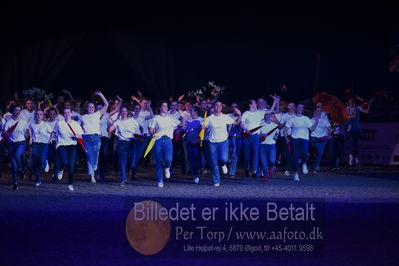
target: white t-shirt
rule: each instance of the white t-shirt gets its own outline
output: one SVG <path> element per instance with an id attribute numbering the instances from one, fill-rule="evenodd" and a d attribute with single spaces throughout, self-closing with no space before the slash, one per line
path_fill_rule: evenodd
<path id="1" fill-rule="evenodd" d="M 85 135 L 98 134 L 100 134 L 100 125 L 101 113 L 102 112 L 98 111 L 91 114 L 86 114 L 82 116 L 83 125 L 82 123 L 83 130 Z"/>
<path id="2" fill-rule="evenodd" d="M 141 110 L 139 114 L 139 117 L 144 120 L 142 127 L 143 125 L 143 134 L 147 134 L 148 136 L 149 132 L 149 129 L 148 129 L 151 123 L 152 119 L 145 120 L 145 116 L 146 117 L 150 115 L 152 114 L 147 110 Z"/>
<path id="3" fill-rule="evenodd" d="M 229 116 L 224 114 L 217 116 L 213 114 L 207 118 L 205 126 L 208 128 L 209 136 L 209 141 L 212 142 L 216 143 L 217 142 L 221 142 L 225 141 L 228 137 L 227 125 L 233 124 L 236 121 Z"/>
<path id="4" fill-rule="evenodd" d="M 29 129 L 31 133 L 33 143 L 49 143 L 51 135 L 52 131 L 53 133 L 53 128 L 49 123 L 42 121 L 41 122 L 37 124 L 34 122 L 29 125 Z"/>
<path id="5" fill-rule="evenodd" d="M 173 137 L 173 131 L 179 124 L 181 122 L 167 115 L 165 116 L 156 115 L 152 120 L 150 126 L 150 127 L 154 129 L 154 132 L 156 132 L 156 139 L 158 139 L 165 135 L 170 138 L 172 139 Z"/>
<path id="6" fill-rule="evenodd" d="M 141 128 L 141 129 L 143 132 L 140 132 L 140 135 L 144 134 L 144 121 L 145 122 L 143 117 L 137 116 L 139 117 L 135 118 L 133 116 L 134 121 L 135 119 L 136 121 L 139 125 Z"/>
<path id="7" fill-rule="evenodd" d="M 246 111 L 242 116 L 241 121 L 241 125 L 243 129 L 248 131 L 257 127 L 260 126 L 262 120 L 264 115 L 264 112 L 256 110 L 257 111 L 250 112 L 252 111 Z M 259 129 L 258 131 L 253 132 L 250 134 L 257 134 L 259 133 Z"/>
<path id="8" fill-rule="evenodd" d="M 46 121 L 46 123 L 47 123 L 52 127 L 53 131 L 54 129 L 59 121 L 60 120 L 56 119 L 53 121 Z"/>
<path id="9" fill-rule="evenodd" d="M 179 120 L 179 119 L 181 115 L 177 110 L 176 112 L 172 114 L 169 109 L 168 114 L 168 115 L 172 117 L 177 120 Z"/>
<path id="10" fill-rule="evenodd" d="M 282 116 L 280 123 L 284 125 L 287 121 L 295 116 L 295 114 L 290 115 L 288 112 L 286 114 L 285 112 Z M 291 135 L 291 130 L 292 129 L 288 128 L 287 133 L 288 137 L 289 136 Z M 281 130 L 280 132 L 280 136 L 284 136 L 284 130 Z"/>
<path id="11" fill-rule="evenodd" d="M 29 124 L 33 122 L 34 122 L 34 117 L 35 111 L 30 112 L 25 109 L 24 108 L 21 112 L 20 117 L 21 115 L 21 119 L 26 120 L 28 123 Z"/>
<path id="12" fill-rule="evenodd" d="M 180 113 L 180 115 L 182 118 L 183 119 L 187 121 L 190 117 L 191 116 L 189 112 L 185 111 L 184 111 Z M 177 119 L 179 119 L 178 117 Z"/>
<path id="13" fill-rule="evenodd" d="M 16 124 L 18 122 L 18 124 L 15 129 L 9 136 L 9 141 L 14 142 L 25 141 L 25 134 L 27 130 L 28 126 L 28 122 L 25 120 L 21 119 L 20 118 L 19 123 L 18 120 L 13 120 L 15 119 L 11 118 L 5 123 L 4 128 L 4 132 L 5 132 L 10 128 Z"/>
<path id="14" fill-rule="evenodd" d="M 82 115 L 77 112 L 73 111 L 71 111 L 71 116 L 72 120 L 77 121 L 81 126 L 83 122 L 82 119 Z M 65 117 L 63 115 L 59 114 L 58 116 L 58 120 L 65 120 Z"/>
<path id="15" fill-rule="evenodd" d="M 329 130 L 327 129 L 331 126 L 329 121 L 326 119 L 319 119 L 317 126 L 313 132 L 311 132 L 311 136 L 314 137 L 319 138 L 324 137 L 329 135 Z M 313 118 L 311 119 L 312 125 L 315 123 L 315 119 Z"/>
<path id="16" fill-rule="evenodd" d="M 262 127 L 260 130 L 260 134 L 266 134 L 268 133 L 276 127 L 278 126 L 276 123 L 272 122 L 269 124 L 268 124 L 264 122 L 262 123 Z M 276 130 L 268 136 L 265 139 L 261 144 L 274 144 L 277 142 L 274 140 L 274 136 L 279 133 L 279 131 L 278 129 Z"/>
<path id="17" fill-rule="evenodd" d="M 140 134 L 139 124 L 137 123 L 135 119 L 129 118 L 128 119 L 122 120 L 120 119 L 115 122 L 116 131 L 115 133 L 119 140 L 127 141 L 136 138 L 132 135 L 135 134 Z"/>
<path id="18" fill-rule="evenodd" d="M 108 137 L 108 120 L 110 116 L 108 112 L 105 112 L 102 116 L 100 120 L 100 136 L 103 137 Z"/>
<path id="19" fill-rule="evenodd" d="M 303 116 L 297 116 L 293 117 L 287 121 L 286 126 L 286 127 L 291 128 L 291 137 L 297 139 L 302 139 L 309 140 L 309 128 L 313 125 L 310 119 L 306 116 L 302 115 Z"/>
<path id="20" fill-rule="evenodd" d="M 65 120 L 60 120 L 57 124 L 54 130 L 57 134 L 57 138 L 56 147 L 57 148 L 62 145 L 64 146 L 71 145 L 76 145 L 77 141 L 73 133 L 69 127 Z M 73 120 L 72 120 L 70 124 L 70 125 L 74 131 L 77 135 L 81 135 L 83 134 L 83 130 L 79 123 Z"/>

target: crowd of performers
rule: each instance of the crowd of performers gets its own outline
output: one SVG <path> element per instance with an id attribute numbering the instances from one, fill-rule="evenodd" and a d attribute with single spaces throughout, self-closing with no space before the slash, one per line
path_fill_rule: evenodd
<path id="1" fill-rule="evenodd" d="M 13 102 L 9 102 L 8 111 L 1 118 L 1 150 L 7 149 L 12 177 L 13 189 L 18 189 L 18 180 L 24 178 L 24 165 L 28 165 L 28 169 L 37 179 L 36 186 L 40 186 L 42 171 L 48 172 L 51 168 L 53 180 L 62 180 L 65 170 L 68 174 L 68 190 L 73 191 L 75 167 L 78 156 L 85 156 L 87 163 L 87 173 L 91 183 L 106 179 L 112 151 L 114 150 L 120 175 L 120 185 L 125 187 L 128 174 L 134 179 L 139 165 L 146 164 L 150 159 L 155 160 L 156 172 L 156 183 L 158 187 L 164 187 L 163 178 L 169 179 L 176 170 L 177 164 L 181 166 L 183 174 L 191 174 L 194 183 L 200 183 L 200 176 L 210 168 L 215 188 L 221 185 L 221 173 L 230 177 L 235 177 L 241 150 L 243 151 L 243 165 L 246 177 L 256 177 L 266 182 L 269 178 L 273 177 L 277 160 L 283 167 L 284 173 L 295 181 L 300 181 L 299 174 L 308 174 L 307 160 L 310 144 L 315 155 L 312 169 L 314 173 L 319 172 L 321 159 L 329 142 L 329 158 L 331 170 L 339 169 L 346 135 L 350 135 L 352 146 L 349 159 L 349 165 L 359 165 L 358 143 L 360 128 L 360 112 L 367 113 L 370 108 L 371 100 L 366 108 L 356 105 L 354 99 L 350 98 L 346 107 L 349 120 L 343 124 L 332 123 L 321 102 L 314 103 L 311 118 L 304 114 L 304 104 L 288 103 L 282 109 L 279 95 L 272 95 L 267 99 L 250 100 L 243 106 L 233 103 L 227 106 L 217 99 L 210 100 L 200 99 L 194 103 L 180 99 L 160 102 L 154 109 L 149 98 L 132 96 L 132 102 L 126 105 L 118 95 L 109 102 L 101 92 L 94 92 L 93 102 L 88 102 L 82 110 L 80 101 L 74 99 L 67 90 L 68 99 L 61 96 L 53 106 L 27 99 L 22 106 Z"/>

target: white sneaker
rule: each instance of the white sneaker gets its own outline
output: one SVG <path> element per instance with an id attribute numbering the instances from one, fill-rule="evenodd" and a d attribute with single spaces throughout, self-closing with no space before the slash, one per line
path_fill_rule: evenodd
<path id="1" fill-rule="evenodd" d="M 68 191 L 74 191 L 74 189 L 73 185 L 68 185 Z"/>
<path id="2" fill-rule="evenodd" d="M 224 165 L 220 168 L 222 168 L 222 172 L 223 174 L 227 174 L 228 173 L 228 169 L 226 165 Z"/>
<path id="3" fill-rule="evenodd" d="M 295 173 L 294 176 L 294 181 L 300 181 L 298 173 Z"/>
<path id="4" fill-rule="evenodd" d="M 41 185 L 41 182 L 38 182 L 34 185 L 39 186 Z"/>
<path id="5" fill-rule="evenodd" d="M 169 179 L 171 175 L 170 173 L 170 169 L 169 168 L 165 168 L 164 170 L 165 178 Z"/>
<path id="6" fill-rule="evenodd" d="M 90 179 L 90 180 L 92 184 L 96 184 L 96 180 L 94 176 L 93 175 Z"/>
<path id="7" fill-rule="evenodd" d="M 216 183 L 215 182 L 214 187 L 219 187 L 220 185 L 220 183 Z"/>
<path id="8" fill-rule="evenodd" d="M 60 170 L 57 174 L 57 178 L 58 180 L 62 180 L 63 176 L 63 174 L 64 170 Z"/>
<path id="9" fill-rule="evenodd" d="M 47 172 L 49 171 L 49 165 L 47 160 L 46 161 L 46 165 L 44 169 L 46 173 Z"/>
<path id="10" fill-rule="evenodd" d="M 198 184 L 199 182 L 199 178 L 197 176 L 194 180 L 194 183 Z"/>
<path id="11" fill-rule="evenodd" d="M 291 173 L 287 170 L 283 173 L 287 176 L 291 175 L 289 174 Z"/>
<path id="12" fill-rule="evenodd" d="M 308 175 L 308 169 L 306 163 L 303 163 L 302 166 L 302 173 L 306 175 L 307 173 Z"/>
<path id="13" fill-rule="evenodd" d="M 158 182 L 157 184 L 158 188 L 163 188 L 164 187 L 163 182 Z"/>

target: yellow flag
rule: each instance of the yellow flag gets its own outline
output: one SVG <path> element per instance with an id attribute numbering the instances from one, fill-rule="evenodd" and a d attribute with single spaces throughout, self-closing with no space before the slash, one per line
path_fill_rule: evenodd
<path id="1" fill-rule="evenodd" d="M 204 139 L 205 129 L 201 129 L 200 134 L 199 132 L 200 142 L 200 147 L 202 147 L 202 143 Z M 206 122 L 207 115 L 207 111 L 205 111 L 203 123 L 202 125 L 205 126 Z"/>
<path id="2" fill-rule="evenodd" d="M 154 133 L 154 135 L 150 141 L 146 149 L 144 154 L 144 158 L 146 157 L 149 152 L 150 152 L 154 145 L 156 139 L 156 135 Z"/>

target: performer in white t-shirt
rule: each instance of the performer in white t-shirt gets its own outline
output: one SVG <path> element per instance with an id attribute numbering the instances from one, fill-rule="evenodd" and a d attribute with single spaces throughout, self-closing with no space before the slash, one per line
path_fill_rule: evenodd
<path id="1" fill-rule="evenodd" d="M 259 134 L 261 141 L 259 150 L 261 166 L 263 174 L 264 179 L 265 183 L 269 178 L 273 176 L 275 161 L 276 163 L 276 140 L 279 134 L 278 126 L 280 126 L 272 121 L 272 114 L 268 113 L 265 113 L 263 122 L 261 123 L 262 127 Z"/>
<path id="2" fill-rule="evenodd" d="M 136 120 L 128 117 L 128 112 L 127 107 L 122 107 L 120 110 L 120 118 L 113 122 L 110 126 L 109 130 L 109 134 L 116 130 L 116 135 L 118 139 L 118 157 L 121 181 L 120 185 L 124 186 L 126 182 L 126 167 L 132 168 L 132 172 L 136 172 L 137 165 L 135 164 L 138 160 L 134 158 L 136 154 L 135 151 L 137 148 L 137 142 L 138 140 L 136 136 L 140 134 L 140 127 Z"/>
<path id="3" fill-rule="evenodd" d="M 47 159 L 49 167 L 50 166 L 52 166 L 52 177 L 55 181 L 56 180 L 58 173 L 62 178 L 62 173 L 60 173 L 60 165 L 59 158 L 56 151 L 56 139 L 54 134 L 53 134 L 48 145 Z M 51 127 L 54 130 L 59 120 L 59 116 L 58 111 L 56 108 L 52 107 L 53 108 L 48 108 L 48 120 L 46 121 Z"/>
<path id="4" fill-rule="evenodd" d="M 172 144 L 173 132 L 178 125 L 182 126 L 184 122 L 182 118 L 181 122 L 171 117 L 167 114 L 168 110 L 168 103 L 162 101 L 158 109 L 159 114 L 154 117 L 151 122 L 149 127 L 150 131 L 150 134 L 154 135 L 155 139 L 155 143 L 153 149 L 153 154 L 155 158 L 156 162 L 156 174 L 157 184 L 159 188 L 163 187 L 163 176 L 162 169 L 164 169 L 165 178 L 170 178 L 170 169 L 173 157 L 173 146 Z M 161 166 L 163 161 L 163 167 Z"/>
<path id="5" fill-rule="evenodd" d="M 60 171 L 64 171 L 66 167 L 68 170 L 68 190 L 73 192 L 74 188 L 73 186 L 74 176 L 74 170 L 76 158 L 76 152 L 77 138 L 82 138 L 83 130 L 78 122 L 72 120 L 72 113 L 70 109 L 64 109 L 64 120 L 60 120 L 57 124 L 54 130 L 56 135 L 56 147 L 58 155 L 60 159 L 60 165 L 61 163 Z"/>
<path id="6" fill-rule="evenodd" d="M 250 100 L 248 106 L 249 104 L 249 109 L 243 113 L 241 120 L 241 125 L 243 132 L 249 134 L 249 136 L 244 136 L 242 142 L 244 153 L 244 165 L 246 176 L 249 177 L 250 173 L 250 169 L 252 169 L 252 178 L 257 176 L 258 163 L 259 157 L 259 129 L 253 132 L 250 131 L 260 126 L 263 116 L 264 112 L 257 110 L 257 104 L 254 100 Z M 252 166 L 251 163 L 251 150 L 252 152 Z"/>
<path id="7" fill-rule="evenodd" d="M 101 117 L 100 122 L 100 142 L 101 142 L 100 146 L 98 162 L 98 172 L 100 180 L 103 181 L 105 180 L 107 173 L 107 167 L 109 144 L 109 135 L 108 131 L 109 125 L 109 118 L 112 117 L 119 112 L 123 101 L 118 95 L 116 100 L 117 104 L 113 109 L 113 110 L 109 112 L 105 112 Z M 96 104 L 96 111 L 101 111 L 105 105 L 102 104 Z"/>
<path id="8" fill-rule="evenodd" d="M 295 103 L 288 103 L 287 108 L 288 111 L 282 115 L 280 123 L 283 127 L 280 131 L 280 133 L 279 137 L 277 141 L 277 147 L 278 145 L 277 151 L 281 150 L 281 155 L 282 163 L 285 164 L 285 175 L 289 177 L 290 173 L 289 170 L 292 164 L 291 161 L 291 155 L 290 142 L 286 142 L 289 141 L 291 137 L 291 131 L 289 127 L 285 132 L 284 127 L 288 120 L 294 117 L 295 115 Z"/>
<path id="9" fill-rule="evenodd" d="M 311 132 L 310 143 L 315 151 L 316 155 L 313 166 L 313 172 L 316 173 L 320 171 L 320 163 L 328 140 L 326 139 L 330 134 L 331 126 L 327 116 L 324 116 L 326 118 L 323 118 L 323 110 L 319 107 L 317 107 L 314 112 L 314 116 L 311 121 L 313 125 L 318 119 L 317 127 Z"/>
<path id="10" fill-rule="evenodd" d="M 209 154 L 211 162 L 212 174 L 215 188 L 220 186 L 220 182 L 219 161 L 221 165 L 223 173 L 227 175 L 228 171 L 226 164 L 228 161 L 228 135 L 227 126 L 232 124 L 239 125 L 241 121 L 241 112 L 237 108 L 233 110 L 238 116 L 236 120 L 227 115 L 222 113 L 223 106 L 221 102 L 217 101 L 214 105 L 214 110 L 213 114 L 208 117 L 206 121 L 205 127 L 207 128 L 209 135 Z"/>
<path id="11" fill-rule="evenodd" d="M 107 110 L 109 105 L 108 102 L 104 96 L 99 90 L 94 94 L 100 97 L 103 103 L 103 107 L 99 111 L 95 111 L 95 105 L 92 103 L 88 103 L 86 109 L 88 113 L 82 116 L 82 123 L 84 144 L 87 151 L 86 154 L 88 169 L 88 174 L 90 178 L 91 183 L 96 183 L 95 175 L 98 165 L 98 161 L 101 143 L 100 136 L 100 123 L 101 117 Z"/>
<path id="12" fill-rule="evenodd" d="M 26 142 L 28 123 L 27 121 L 21 118 L 21 106 L 14 106 L 12 113 L 12 117 L 5 123 L 3 132 L 8 139 L 8 155 L 10 160 L 11 168 L 11 172 L 13 180 L 13 189 L 16 190 L 18 189 L 18 177 L 23 178 L 21 163 L 21 157 L 25 151 L 26 147 Z"/>
<path id="13" fill-rule="evenodd" d="M 287 132 L 285 131 L 286 141 L 291 143 L 292 160 L 294 175 L 294 181 L 299 181 L 298 168 L 298 161 L 301 157 L 302 165 L 302 170 L 303 174 L 307 174 L 308 172 L 306 164 L 308 153 L 309 130 L 313 131 L 317 126 L 319 119 L 316 118 L 313 124 L 308 117 L 303 115 L 304 104 L 297 104 L 297 112 L 295 116 L 287 121 L 286 126 L 284 130 L 287 131 L 291 128 L 291 140 L 288 140 Z"/>
<path id="14" fill-rule="evenodd" d="M 30 140 L 29 142 L 32 147 L 32 158 L 33 160 L 32 171 L 35 175 L 37 180 L 36 186 L 39 186 L 41 183 L 40 174 L 41 170 L 46 169 L 47 163 L 47 159 L 48 147 L 53 131 L 53 129 L 51 125 L 43 120 L 44 114 L 42 110 L 37 110 L 35 113 L 35 118 L 34 122 L 29 125 Z"/>

